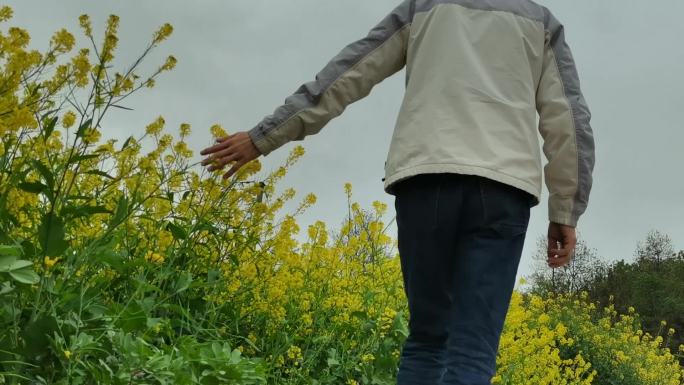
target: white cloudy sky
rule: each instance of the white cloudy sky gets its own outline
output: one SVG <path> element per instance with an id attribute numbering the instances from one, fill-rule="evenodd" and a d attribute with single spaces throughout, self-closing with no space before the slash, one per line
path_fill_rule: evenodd
<path id="1" fill-rule="evenodd" d="M 108 14 L 120 15 L 120 64 L 130 64 L 160 24 L 168 21 L 176 27 L 173 36 L 148 58 L 149 69 L 162 62 L 168 53 L 178 57 L 178 67 L 160 79 L 156 88 L 131 98 L 129 104 L 135 111 L 113 111 L 105 125 L 105 136 L 123 138 L 140 131 L 160 113 L 171 128 L 188 121 L 194 130 L 190 141 L 199 161 L 199 150 L 211 143 L 207 128 L 218 122 L 230 132 L 246 131 L 281 104 L 300 84 L 314 79 L 315 74 L 347 44 L 362 37 L 397 4 L 398 0 L 205 0 L 192 2 L 179 0 L 102 1 L 82 0 L 9 0 L 16 13 L 11 23 L 29 29 L 35 48 L 44 48 L 52 32 L 64 27 L 79 34 L 77 17 L 84 12 L 92 16 L 95 30 L 101 32 Z M 591 203 L 578 228 L 580 234 L 605 260 L 632 259 L 636 244 L 653 228 L 671 235 L 677 250 L 684 249 L 684 180 L 681 169 L 684 165 L 684 129 L 680 114 L 684 104 L 681 38 L 684 34 L 681 16 L 684 12 L 682 0 L 662 0 L 657 3 L 611 0 L 538 1 L 549 8 L 566 27 L 566 36 L 575 56 L 585 96 L 592 111 L 597 154 Z M 383 192 L 381 179 L 394 123 L 404 91 L 404 70 L 376 86 L 368 97 L 348 107 L 344 114 L 330 122 L 321 132 L 300 142 L 291 142 L 261 160 L 266 171 L 280 167 L 294 145 L 304 145 L 306 154 L 277 187 L 277 193 L 291 186 L 299 192 L 282 213 L 291 213 L 304 196 L 311 192 L 317 195 L 318 203 L 299 218 L 303 240 L 308 226 L 318 219 L 337 227 L 346 212 L 345 181 L 354 184 L 354 199 L 367 209 L 375 199 L 387 203 L 386 224 L 394 218 L 394 197 Z M 542 204 L 534 208 L 518 276 L 530 274 L 537 236 L 545 234 L 547 224 L 546 189 Z M 395 238 L 396 226 L 392 223 L 388 233 Z"/>

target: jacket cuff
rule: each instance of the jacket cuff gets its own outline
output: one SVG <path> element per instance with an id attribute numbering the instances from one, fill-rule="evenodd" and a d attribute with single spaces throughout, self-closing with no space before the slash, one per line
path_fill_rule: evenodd
<path id="1" fill-rule="evenodd" d="M 549 212 L 549 221 L 556 223 L 573 227 L 576 227 L 579 218 L 573 214 L 573 203 L 572 199 L 555 199 L 551 198 L 549 201 L 548 214 Z"/>
<path id="2" fill-rule="evenodd" d="M 552 222 L 556 223 L 573 227 L 577 227 L 577 224 L 578 220 L 570 215 L 568 214 L 550 214 L 549 217 L 549 221 Z"/>
<path id="3" fill-rule="evenodd" d="M 263 156 L 266 156 L 278 147 L 267 137 L 263 135 L 263 125 L 259 124 L 247 132 L 255 146 Z"/>

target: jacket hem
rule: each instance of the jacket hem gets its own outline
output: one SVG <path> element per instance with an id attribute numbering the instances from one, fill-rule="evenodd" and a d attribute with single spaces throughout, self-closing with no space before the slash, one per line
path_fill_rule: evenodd
<path id="1" fill-rule="evenodd" d="M 513 186 L 531 194 L 534 198 L 533 207 L 540 203 L 541 194 L 539 190 L 535 185 L 528 182 L 504 173 L 487 168 L 478 166 L 464 165 L 449 163 L 434 163 L 432 164 L 424 164 L 406 168 L 394 173 L 386 178 L 384 184 L 384 191 L 391 195 L 395 195 L 394 186 L 397 182 L 418 174 L 433 173 L 452 173 L 472 175 L 477 175 Z"/>

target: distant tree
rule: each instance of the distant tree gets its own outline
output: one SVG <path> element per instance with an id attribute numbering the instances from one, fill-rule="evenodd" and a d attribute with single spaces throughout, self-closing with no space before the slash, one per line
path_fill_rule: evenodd
<path id="1" fill-rule="evenodd" d="M 629 308 L 634 308 L 638 314 L 644 330 L 654 335 L 661 333 L 670 348 L 675 349 L 684 342 L 684 250 L 674 254 L 671 248 L 671 242 L 668 237 L 652 231 L 644 243 L 640 244 L 635 253 L 639 258 L 630 264 L 622 260 L 610 264 L 606 275 L 597 279 L 590 284 L 589 297 L 593 302 L 597 302 L 606 307 L 611 301 L 619 312 L 627 312 Z M 680 361 L 684 366 L 684 356 L 680 356 Z M 670 327 L 675 332 L 669 336 Z M 666 321 L 666 326 L 661 325 L 661 321 Z"/>
<path id="2" fill-rule="evenodd" d="M 607 266 L 598 256 L 596 249 L 591 249 L 579 235 L 574 256 L 568 264 L 559 268 L 550 268 L 547 263 L 547 240 L 546 236 L 540 236 L 537 241 L 537 249 L 533 258 L 535 262 L 534 267 L 534 271 L 531 277 L 533 290 L 539 292 L 548 291 L 568 293 L 578 293 L 583 290 L 589 290 L 592 282 L 600 276 L 605 275 L 607 271 Z"/>
<path id="3" fill-rule="evenodd" d="M 645 240 L 638 243 L 636 252 L 637 262 L 650 261 L 659 264 L 664 260 L 674 258 L 678 255 L 675 252 L 671 238 L 666 234 L 662 233 L 657 230 L 652 230 L 647 236 Z"/>

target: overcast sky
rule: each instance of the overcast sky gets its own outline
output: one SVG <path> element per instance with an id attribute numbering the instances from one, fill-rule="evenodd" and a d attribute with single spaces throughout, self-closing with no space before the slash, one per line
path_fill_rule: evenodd
<path id="1" fill-rule="evenodd" d="M 84 12 L 91 16 L 96 33 L 101 34 L 108 14 L 120 15 L 119 65 L 126 66 L 139 54 L 155 30 L 166 21 L 172 23 L 176 31 L 145 63 L 152 69 L 171 53 L 179 59 L 176 69 L 160 78 L 155 89 L 138 93 L 127 102 L 135 111 L 114 110 L 104 124 L 104 137 L 124 138 L 140 131 L 160 113 L 173 131 L 182 122 L 191 123 L 194 131 L 189 141 L 196 154 L 211 142 L 207 127 L 220 122 L 230 133 L 249 130 L 303 83 L 314 79 L 316 73 L 347 44 L 361 38 L 395 6 L 398 0 L 229 0 L 219 1 L 143 0 L 139 1 L 45 0 L 9 0 L 16 13 L 10 24 L 28 28 L 35 48 L 45 48 L 53 31 L 65 27 L 81 37 L 77 17 Z M 578 226 L 579 235 L 607 261 L 623 259 L 631 262 L 636 245 L 653 228 L 670 235 L 677 250 L 684 249 L 684 150 L 684 130 L 681 115 L 684 104 L 681 38 L 684 34 L 684 3 L 680 0 L 659 0 L 657 7 L 648 2 L 629 2 L 614 0 L 538 1 L 549 8 L 566 27 L 566 35 L 577 64 L 583 91 L 593 115 L 592 123 L 596 142 L 596 166 L 589 206 Z M 307 193 L 317 194 L 318 202 L 297 220 L 301 228 L 300 239 L 305 239 L 307 226 L 320 219 L 337 228 L 347 210 L 344 182 L 353 183 L 353 199 L 369 210 L 374 200 L 387 203 L 386 224 L 394 218 L 394 197 L 383 192 L 384 165 L 404 90 L 404 69 L 376 86 L 369 96 L 353 104 L 315 135 L 287 144 L 261 160 L 264 174 L 281 166 L 293 146 L 303 145 L 307 153 L 277 186 L 276 194 L 291 186 L 299 192 L 281 213 L 291 213 Z M 538 236 L 546 234 L 548 192 L 544 186 L 542 204 L 533 209 L 526 244 L 518 274 L 527 276 L 532 270 L 532 257 Z M 397 238 L 394 221 L 388 230 L 390 236 Z"/>

